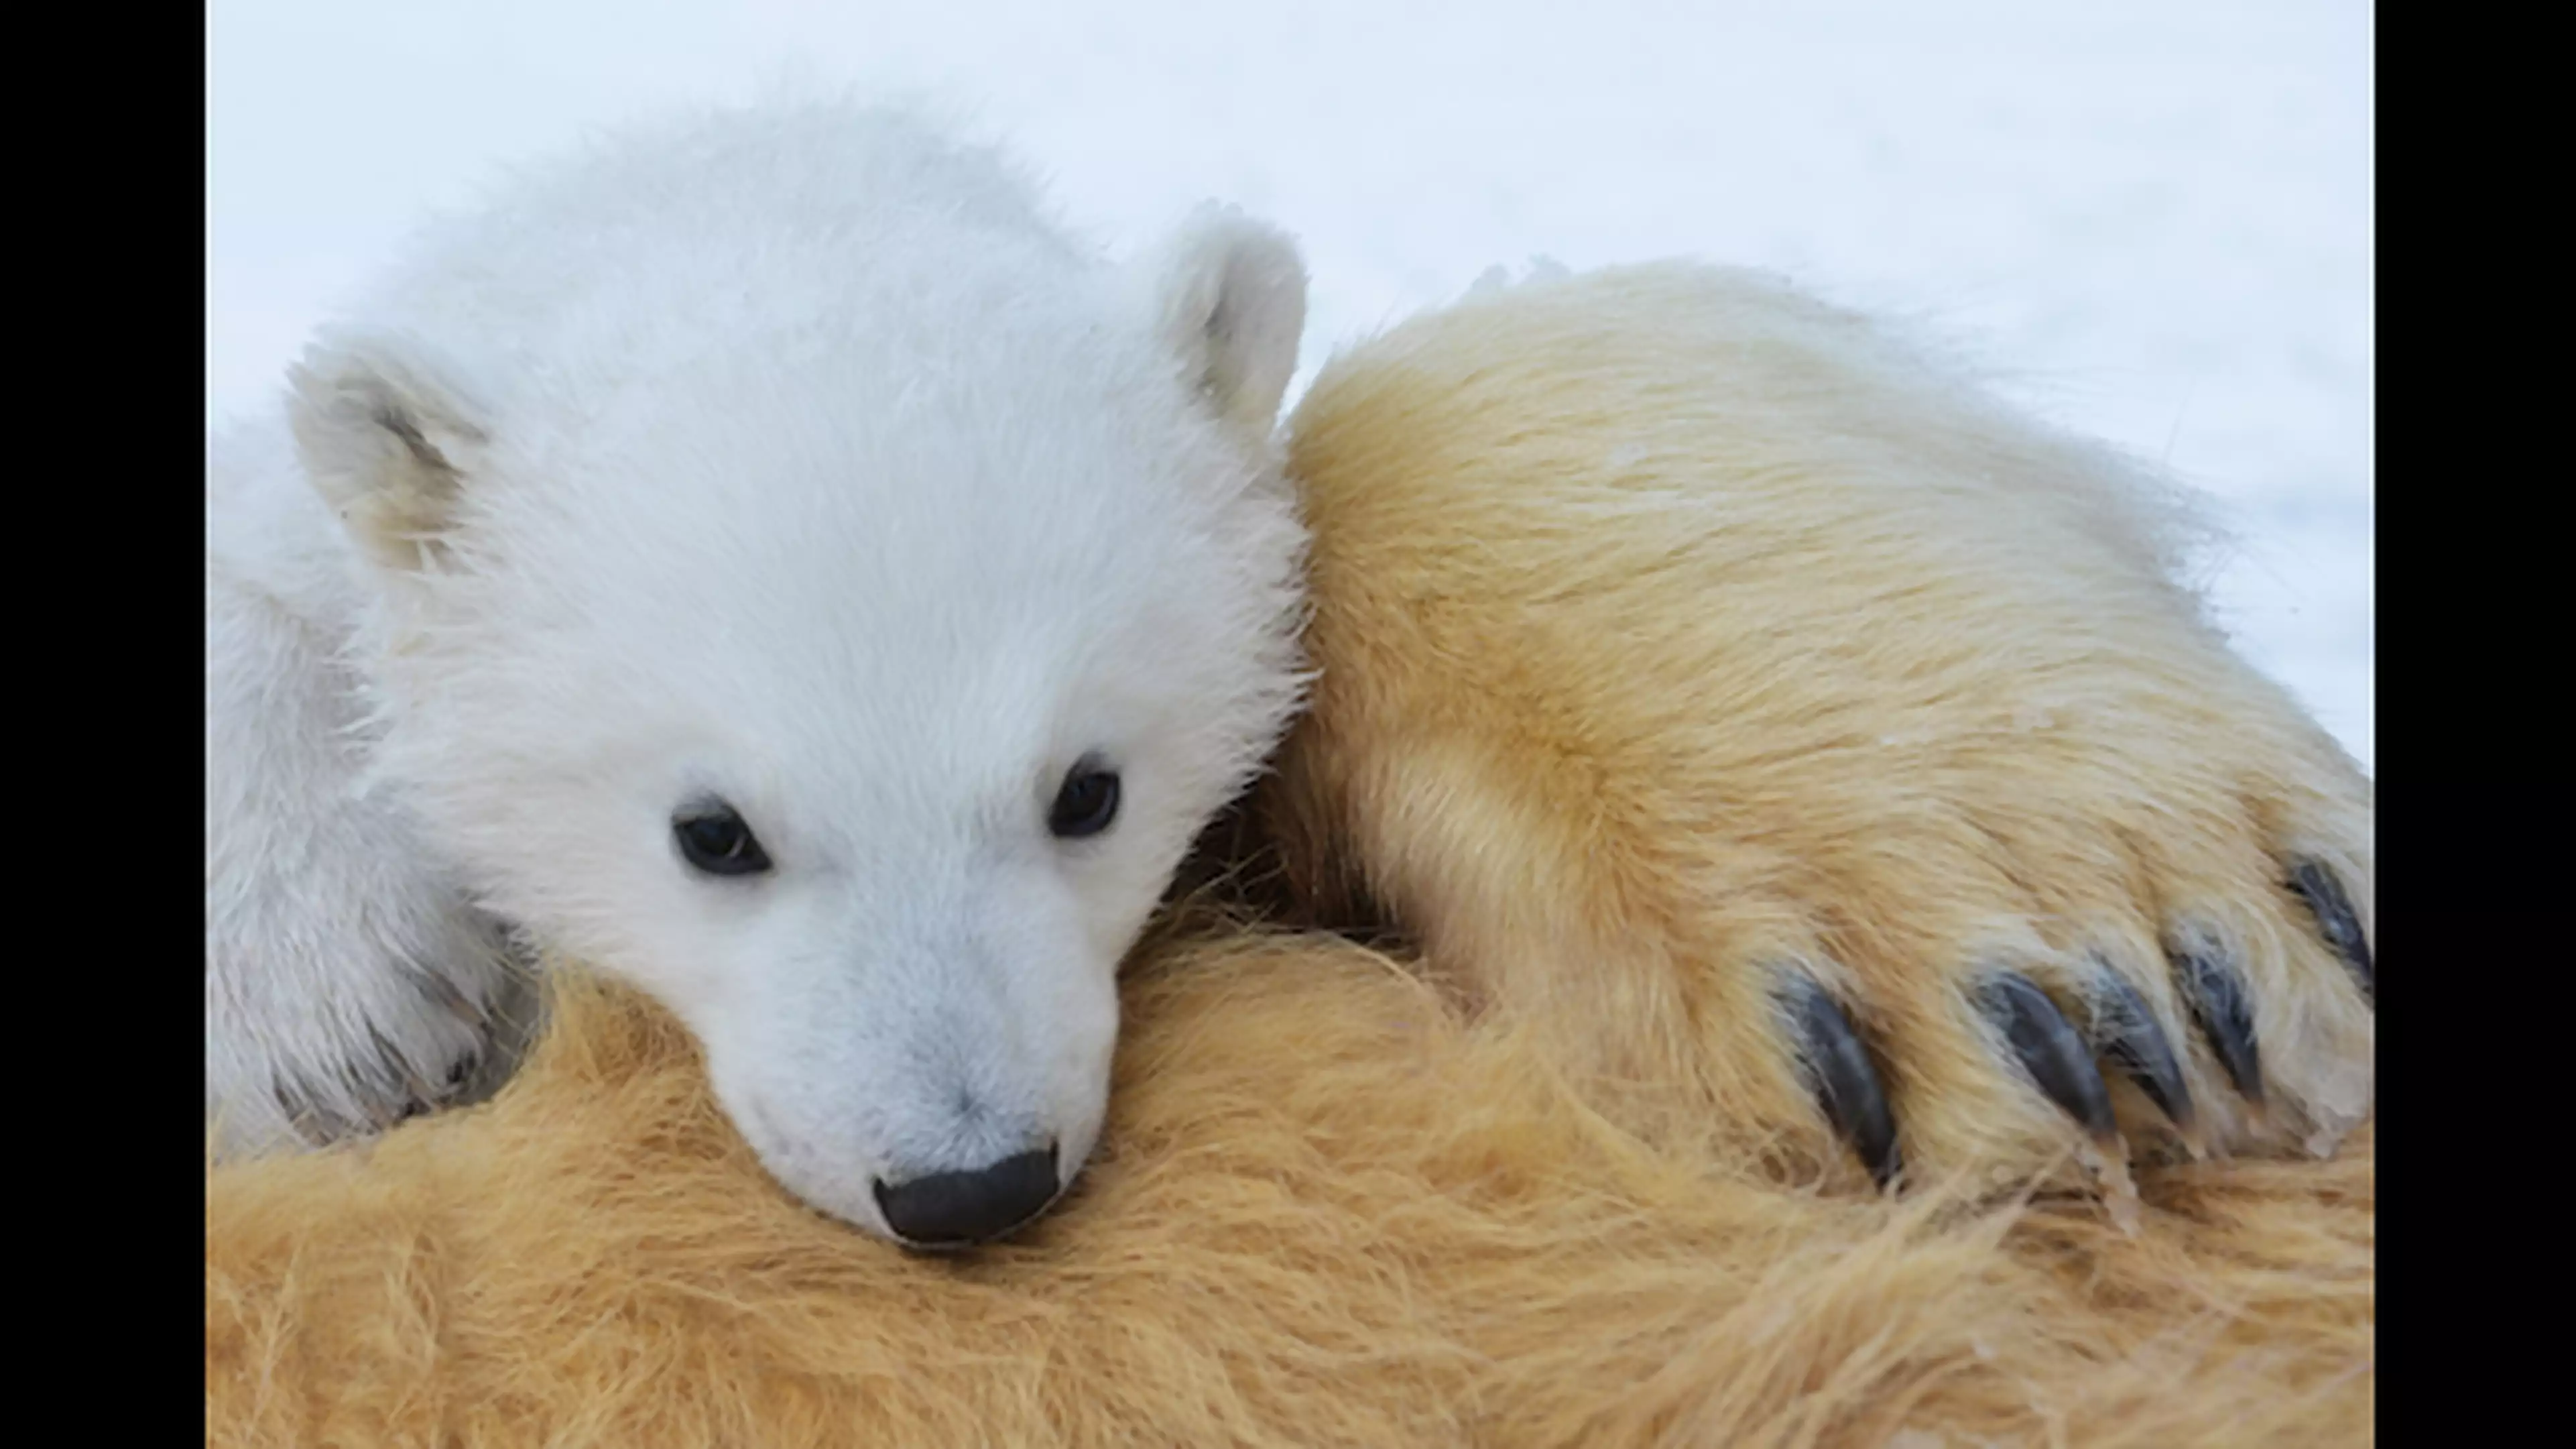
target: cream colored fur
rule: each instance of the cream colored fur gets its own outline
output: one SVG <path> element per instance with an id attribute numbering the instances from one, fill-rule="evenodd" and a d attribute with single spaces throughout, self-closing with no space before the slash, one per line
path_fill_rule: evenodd
<path id="1" fill-rule="evenodd" d="M 2372 1019 L 2367 999 L 2283 882 L 2291 861 L 2318 860 L 2345 880 L 2366 929 L 2372 892 L 2371 783 L 2282 690 L 2232 655 L 2173 577 L 2190 522 L 2173 497 L 2110 455 L 2024 422 L 1873 326 L 1751 274 L 1666 265 L 1521 286 L 1408 323 L 1330 368 L 1299 407 L 1290 460 L 1314 529 L 1316 699 L 1260 809 L 1309 913 L 1339 924 L 1382 910 L 1420 939 L 1434 973 L 1469 1005 L 1527 1019 L 1630 1125 L 1664 1139 L 1781 1132 L 1793 1158 L 1839 1162 L 1784 1042 L 1776 996 L 1784 972 L 1807 972 L 1842 996 L 1877 1051 L 1908 1162 L 2035 1169 L 2078 1143 L 2073 1122 L 2021 1079 L 1971 1000 L 1985 973 L 2020 970 L 2082 1022 L 2101 971 L 2118 971 L 2154 1010 L 2182 1062 L 2208 1146 L 2330 1145 L 2371 1106 Z M 2270 1111 L 2259 1120 L 2218 1069 L 2170 980 L 2168 949 L 2220 946 L 2248 985 Z M 2148 1148 L 2176 1145 L 2164 1116 L 2112 1071 L 2122 1128 Z"/>
<path id="2" fill-rule="evenodd" d="M 2233 659 L 2169 582 L 2171 535 L 2153 498 L 2114 464 L 1950 391 L 1859 324 L 1742 277 L 1676 267 L 1519 288 L 1409 324 L 1329 366 L 1292 426 L 1293 460 L 1315 527 L 1317 701 L 1217 876 L 1290 918 L 1415 935 L 1421 955 L 1251 923 L 1195 895 L 1131 962 L 1108 1129 L 1074 1196 L 1022 1238 L 962 1261 L 913 1258 L 796 1205 L 725 1123 L 688 1032 L 642 999 L 568 973 L 529 1065 L 490 1105 L 409 1123 L 367 1147 L 209 1170 L 207 1287 L 209 1444 L 2124 1444 L 2368 1443 L 2373 1431 L 2372 1146 L 2368 1005 L 2278 882 L 2286 857 L 2326 862 L 2370 911 L 2369 785 L 2279 692 Z M 2168 1016 L 2218 1159 L 2143 1164 L 2135 1230 L 2063 1164 L 2074 1134 L 1963 1002 L 1978 969 L 2008 961 L 2083 1009 L 2078 943 L 2100 948 Z M 1782 969 L 1810 970 L 1843 994 L 1884 1069 L 1909 1163 L 1901 1192 L 1873 1193 L 1810 1101 L 1773 994 Z M 2268 1124 L 2237 1105 L 2158 967 L 2172 933 L 2200 931 L 2240 953 L 2274 1090 Z M 2121 1127 L 2142 1144 L 2165 1140 L 2152 1111 L 2120 1085 Z M 2330 1160 L 2272 1153 L 2343 1133 Z"/>

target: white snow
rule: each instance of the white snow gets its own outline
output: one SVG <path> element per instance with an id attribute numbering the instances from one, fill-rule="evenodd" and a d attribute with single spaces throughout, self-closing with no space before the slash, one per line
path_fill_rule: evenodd
<path id="1" fill-rule="evenodd" d="M 2373 763 L 2373 168 L 2371 7 L 2345 0 L 1808 0 L 1804 3 L 1389 4 L 1347 0 L 1269 7 L 1159 0 L 1113 7 L 961 0 L 907 7 L 768 0 L 452 0 L 434 7 L 319 0 L 223 0 L 208 15 L 207 393 L 210 420 L 268 404 L 306 329 L 428 207 L 460 202 L 502 162 L 557 148 L 588 129 L 681 100 L 744 98 L 780 81 L 912 94 L 950 105 L 1043 167 L 1063 209 L 1114 250 L 1133 250 L 1203 196 L 1230 199 L 1301 234 L 1315 279 L 1308 368 L 1332 346 L 1541 254 L 1575 268 L 1679 254 L 1775 267 L 1842 301 L 1923 317 L 1964 336 L 2050 416 L 2150 456 L 2216 496 L 2239 539 L 2209 570 L 2219 611 L 2253 658 L 2295 690 L 2367 767 Z"/>

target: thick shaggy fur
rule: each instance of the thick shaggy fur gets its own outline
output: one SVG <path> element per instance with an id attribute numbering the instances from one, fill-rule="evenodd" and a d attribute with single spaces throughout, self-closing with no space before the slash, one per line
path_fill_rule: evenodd
<path id="1" fill-rule="evenodd" d="M 2234 661 L 2170 583 L 2171 533 L 2143 488 L 2099 456 L 2028 431 L 1840 316 L 1733 275 L 1662 268 L 1512 290 L 1403 327 L 1327 369 L 1291 429 L 1315 534 L 1317 694 L 1224 877 L 1289 915 L 1409 933 L 1395 953 L 1246 922 L 1196 899 L 1132 961 L 1104 1148 L 1070 1199 L 1019 1239 L 962 1261 L 912 1258 L 806 1210 L 772 1183 L 717 1107 L 689 1032 L 626 990 L 567 975 L 537 1054 L 490 1105 L 408 1124 L 369 1146 L 211 1170 L 207 1188 L 210 1443 L 2351 1444 L 2371 1438 L 2373 1250 L 2368 1000 L 2279 883 L 2285 861 L 2323 862 L 2369 914 L 2369 785 L 2280 694 Z M 2087 968 L 2123 972 L 2185 1055 L 2205 1161 L 2146 1155 L 2132 1202 L 2059 1172 L 2079 1137 L 1966 1003 L 1994 969 L 2022 971 L 2088 1024 Z M 1908 1161 L 1900 1193 L 1874 1195 L 1817 1110 L 1777 991 L 1796 972 L 1833 987 L 1881 1063 Z M 2244 976 L 2272 1090 L 2268 1116 L 2238 1100 L 2157 964 L 2171 946 L 2221 948 Z M 2168 1134 L 2122 1082 L 2119 1127 L 2145 1144 Z"/>
<path id="2" fill-rule="evenodd" d="M 641 1001 L 574 989 L 539 1055 L 493 1105 L 407 1124 L 370 1149 L 255 1163 L 211 1176 L 206 1214 L 209 1444 L 742 1445 L 1396 1445 L 1841 1444 L 2354 1445 L 2371 1440 L 2374 1168 L 2366 1130 L 2329 1162 L 2214 1161 L 2147 1175 L 2135 1238 L 2084 1197 L 1969 1212 L 1929 1194 L 1904 1202 L 1780 1185 L 1747 1157 L 1654 1152 L 1587 1109 L 1537 1038 L 1459 1019 L 1395 964 L 1327 938 L 1236 939 L 1151 950 L 1133 973 L 1106 1146 L 1071 1199 L 1020 1239 L 964 1262 L 912 1257 L 809 1213 L 771 1185 L 711 1100 L 687 1033 Z"/>

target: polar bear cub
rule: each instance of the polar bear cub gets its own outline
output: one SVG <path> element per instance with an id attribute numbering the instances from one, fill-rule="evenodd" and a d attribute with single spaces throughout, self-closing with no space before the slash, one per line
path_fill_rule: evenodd
<path id="1" fill-rule="evenodd" d="M 505 1033 L 522 963 L 558 952 L 589 961 L 662 999 L 699 1035 L 720 1100 L 774 1175 L 821 1210 L 915 1246 L 988 1239 L 1039 1213 L 1078 1172 L 1101 1126 L 1117 1022 L 1116 971 L 1199 829 L 1249 782 L 1297 704 L 1301 530 L 1271 439 L 1303 324 L 1305 276 L 1291 243 L 1271 229 L 1211 208 L 1146 263 L 1109 266 L 1069 242 L 1006 163 L 894 112 L 816 103 L 715 113 L 632 133 L 514 179 L 479 209 L 430 227 L 294 367 L 286 408 L 210 440 L 207 485 L 207 1111 L 221 1155 L 355 1135 L 454 1097 Z"/>

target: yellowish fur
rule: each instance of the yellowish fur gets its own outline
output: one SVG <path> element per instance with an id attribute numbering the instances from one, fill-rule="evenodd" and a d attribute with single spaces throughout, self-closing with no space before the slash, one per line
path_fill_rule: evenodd
<path id="1" fill-rule="evenodd" d="M 806 1212 L 769 1183 L 709 1097 L 686 1033 L 643 1002 L 576 984 L 534 1061 L 492 1105 L 408 1124 L 368 1150 L 260 1162 L 209 1176 L 207 1214 L 207 1442 L 222 1445 L 1426 1445 L 2355 1445 L 2371 1441 L 2374 1174 L 2366 1129 L 2328 1163 L 2206 1162 L 2148 1176 L 2144 1226 L 2126 1238 L 2083 1196 L 1969 1210 L 1930 1194 L 1904 1201 L 1782 1187 L 1750 1158 L 1656 1152 L 1589 1112 L 1530 1036 L 1458 1020 L 1429 989 L 1355 945 L 1239 935 L 1154 950 L 1134 970 L 1108 1149 L 1070 1200 L 1019 1240 L 963 1262 L 916 1259 Z"/>
<path id="2" fill-rule="evenodd" d="M 1755 275 L 1669 264 L 1511 288 L 1407 323 L 1329 368 L 1298 409 L 1290 459 L 1314 527 L 1316 700 L 1256 813 L 1284 847 L 1287 881 L 1309 918 L 1335 924 L 1390 915 L 1469 1005 L 1528 1019 L 1624 1122 L 1660 1138 L 1781 1132 L 1790 1158 L 1844 1164 L 1795 1069 L 1776 1003 L 1782 973 L 1802 970 L 1843 996 L 1878 1049 L 1907 1162 L 1927 1170 L 1985 1163 L 2025 1171 L 2061 1155 L 2081 1134 L 2013 1068 L 1972 1005 L 1976 983 L 2000 967 L 2030 975 L 2081 1020 L 2092 970 L 2115 969 L 2152 1005 L 2184 1064 L 2204 1136 L 2221 1149 L 2332 1142 L 2370 1107 L 2372 1020 L 2367 1000 L 2282 883 L 2289 861 L 2320 860 L 2346 881 L 2365 929 L 2372 909 L 2371 783 L 2281 689 L 2233 656 L 2172 578 L 2188 520 L 2150 478 L 2000 409 L 1871 326 Z M 2165 947 L 2203 939 L 2222 943 L 2249 985 L 2271 1116 L 2246 1113 L 2173 990 Z M 2114 1103 L 2131 1138 L 2172 1146 L 2162 1115 L 2114 1073 Z"/>
<path id="3" fill-rule="evenodd" d="M 2369 911 L 2369 786 L 2278 692 L 2230 658 L 2165 582 L 2170 540 L 2153 499 L 2104 461 L 1932 386 L 1857 324 L 1728 274 L 1661 268 L 1510 291 L 1409 325 L 1328 367 L 1293 425 L 1294 460 L 1316 523 L 1318 702 L 1250 819 L 1276 834 L 1292 914 L 1340 926 L 1390 915 L 1423 958 L 1188 908 L 1131 963 L 1110 1127 L 1075 1196 L 1016 1240 L 960 1261 L 916 1259 L 806 1211 L 769 1182 L 713 1101 L 687 1033 L 656 1007 L 572 972 L 559 977 L 547 1037 L 491 1104 L 408 1124 L 368 1147 L 210 1169 L 206 1213 L 209 1444 L 2201 1445 L 2369 1443 L 2373 1379 L 2373 1152 L 2366 1122 L 2326 1161 L 2243 1155 L 2144 1170 L 2134 1235 L 2088 1191 L 1992 1192 L 1991 1167 L 2052 1183 L 2070 1133 L 1954 1003 L 1978 962 L 2000 955 L 2042 977 L 2084 931 L 2171 1012 L 2157 956 L 2169 929 L 2221 932 L 2244 955 L 2277 1101 L 2268 1127 L 2236 1112 L 2198 1045 L 2191 1081 L 2224 1140 L 2248 1149 L 2304 1137 L 2352 1071 L 2368 1104 L 2368 1008 L 2279 894 L 2284 852 L 2330 861 Z M 1910 1160 L 1908 1192 L 1870 1194 L 1807 1100 L 1769 992 L 1784 961 L 1844 991 L 1882 1052 Z M 1270 857 L 1257 830 L 1230 865 L 1257 884 Z M 2148 1108 L 2123 1095 L 2123 1127 L 2149 1136 Z"/>

